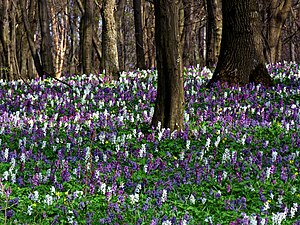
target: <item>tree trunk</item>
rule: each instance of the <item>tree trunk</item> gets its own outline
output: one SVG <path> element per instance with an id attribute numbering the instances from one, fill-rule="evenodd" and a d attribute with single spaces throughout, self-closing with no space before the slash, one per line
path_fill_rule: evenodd
<path id="1" fill-rule="evenodd" d="M 10 79 L 10 74 L 12 70 L 11 65 L 10 49 L 9 48 L 10 43 L 9 26 L 9 19 L 10 21 L 9 14 L 9 9 L 10 7 L 9 0 L 3 0 L 3 2 L 1 6 L 1 14 L 2 12 L 0 23 L 1 27 L 0 28 L 0 35 L 3 53 L 2 52 L 3 65 L 1 68 L 1 79 L 8 80 Z"/>
<path id="2" fill-rule="evenodd" d="M 194 0 L 183 0 L 184 15 L 183 26 L 184 38 L 183 59 L 183 65 L 186 66 L 193 65 L 195 61 L 194 62 L 195 42 L 195 37 L 194 30 L 195 26 L 194 15 L 194 4 L 195 4 Z"/>
<path id="3" fill-rule="evenodd" d="M 206 34 L 207 34 L 206 47 L 207 51 L 206 52 L 206 66 L 211 67 L 213 67 L 217 62 L 220 51 L 221 40 L 222 32 L 222 18 L 221 5 L 221 1 L 219 0 L 206 0 L 207 16 L 207 24 L 206 29 L 207 27 Z"/>
<path id="4" fill-rule="evenodd" d="M 157 60 L 158 80 L 157 95 L 154 114 L 152 121 L 153 126 L 157 127 L 160 121 L 162 127 L 166 128 L 170 128 L 171 131 L 183 129 L 184 96 L 184 92 L 182 66 L 182 49 L 180 45 L 179 34 L 179 0 L 174 1 L 172 0 L 157 0 L 155 3 L 155 33 Z"/>
<path id="5" fill-rule="evenodd" d="M 268 61 L 271 63 L 274 63 L 281 60 L 281 43 L 283 43 L 279 40 L 281 39 L 282 28 L 292 7 L 292 0 L 270 0 L 269 4 L 270 4 L 267 11 L 268 19 L 269 20 L 268 25 L 267 36 L 269 48 L 269 57 Z"/>
<path id="6" fill-rule="evenodd" d="M 221 48 L 217 66 L 212 78 L 207 86 L 209 86 L 218 81 L 222 83 L 244 85 L 250 82 L 261 83 L 265 86 L 271 86 L 272 82 L 271 78 L 266 69 L 263 59 L 262 50 L 263 46 L 262 43 L 261 28 L 261 21 L 256 0 L 232 0 L 230 1 L 222 1 L 223 25 Z"/>
<path id="7" fill-rule="evenodd" d="M 35 67 L 39 77 L 42 77 L 44 74 L 43 66 L 40 60 L 34 41 L 34 36 L 31 31 L 32 31 L 29 20 L 28 21 L 28 16 L 26 12 L 26 6 L 25 1 L 21 0 L 20 0 L 20 4 L 23 22 L 30 51 L 30 52 L 32 56 Z M 32 12 L 32 11 L 33 10 L 29 11 Z"/>
<path id="8" fill-rule="evenodd" d="M 124 28 L 125 23 L 124 18 L 124 14 L 125 10 L 126 0 L 119 0 L 117 6 L 117 10 L 115 14 L 116 25 L 117 31 L 117 42 L 118 58 L 119 70 L 124 71 L 126 67 L 125 64 L 125 44 L 125 32 L 126 32 Z"/>
<path id="9" fill-rule="evenodd" d="M 50 22 L 48 12 L 47 0 L 38 0 L 38 7 L 41 36 L 41 50 L 40 52 L 42 65 L 43 67 L 43 71 L 50 74 L 54 76 L 55 72 L 53 61 L 52 48 L 52 40 L 50 32 Z"/>
<path id="10" fill-rule="evenodd" d="M 103 32 L 102 36 L 103 40 L 102 43 L 103 44 L 102 48 L 103 54 L 104 66 L 106 73 L 106 75 L 112 76 L 114 79 L 118 79 L 119 75 L 118 53 L 117 46 L 117 36 L 115 19 L 114 15 L 115 5 L 115 1 L 113 0 L 103 0 L 102 14 L 103 24 Z"/>
<path id="11" fill-rule="evenodd" d="M 94 5 L 94 1 L 92 0 L 85 0 L 84 3 L 84 9 L 83 24 L 82 45 L 82 69 L 84 74 L 90 74 L 92 71 L 92 58 L 93 32 L 93 22 L 94 18 L 93 17 Z"/>
<path id="12" fill-rule="evenodd" d="M 144 69 L 146 68 L 145 63 L 144 45 L 143 40 L 143 31 L 142 24 L 141 5 L 141 0 L 133 0 L 134 14 L 135 30 L 136 48 L 137 67 L 137 68 Z"/>
<path id="13" fill-rule="evenodd" d="M 154 36 L 154 25 L 155 21 L 154 16 L 154 9 L 152 4 L 146 1 L 143 5 L 143 12 L 144 36 L 145 44 L 144 48 L 145 52 L 145 57 L 146 67 L 149 68 L 154 68 L 155 66 L 155 60 L 156 56 Z"/>

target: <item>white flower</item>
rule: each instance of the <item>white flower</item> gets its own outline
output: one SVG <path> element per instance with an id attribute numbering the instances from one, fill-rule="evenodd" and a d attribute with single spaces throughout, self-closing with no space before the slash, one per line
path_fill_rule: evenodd
<path id="1" fill-rule="evenodd" d="M 6 160 L 8 160 L 9 150 L 10 149 L 6 148 L 4 154 L 5 161 Z"/>
<path id="2" fill-rule="evenodd" d="M 226 148 L 224 153 L 222 157 L 222 163 L 223 165 L 226 161 L 230 160 L 230 152 L 228 148 Z"/>
<path id="3" fill-rule="evenodd" d="M 148 165 L 146 163 L 144 166 L 144 172 L 147 173 L 148 171 Z"/>
<path id="4" fill-rule="evenodd" d="M 44 202 L 44 203 L 48 205 L 52 205 L 53 203 L 53 197 L 52 196 L 47 194 L 45 197 Z"/>
<path id="5" fill-rule="evenodd" d="M 294 218 L 295 214 L 296 213 L 298 208 L 298 204 L 297 203 L 293 203 L 293 207 L 291 207 L 290 214 L 291 214 L 291 218 Z"/>
<path id="6" fill-rule="evenodd" d="M 142 144 L 142 145 L 139 152 L 139 157 L 142 158 L 146 153 L 146 144 Z"/>
<path id="7" fill-rule="evenodd" d="M 186 145 L 186 149 L 189 150 L 190 148 L 190 140 L 187 140 Z"/>
<path id="8" fill-rule="evenodd" d="M 30 215 L 32 214 L 32 209 L 33 211 L 32 206 L 28 206 L 27 209 L 27 214 Z"/>
<path id="9" fill-rule="evenodd" d="M 105 154 L 103 154 L 103 161 L 106 162 L 107 160 L 107 155 Z"/>
<path id="10" fill-rule="evenodd" d="M 25 163 L 26 159 L 26 157 L 25 153 L 22 153 L 20 157 L 20 161 L 23 163 Z"/>
<path id="11" fill-rule="evenodd" d="M 195 198 L 193 194 L 191 194 L 189 198 L 189 199 L 191 203 L 191 204 L 195 204 Z"/>
<path id="12" fill-rule="evenodd" d="M 105 183 L 101 183 L 100 189 L 103 195 L 104 194 L 105 196 L 106 190 L 106 184 Z"/>
<path id="13" fill-rule="evenodd" d="M 139 194 L 137 193 L 130 195 L 129 196 L 131 203 L 132 204 L 138 203 L 139 199 Z"/>
<path id="14" fill-rule="evenodd" d="M 270 209 L 269 202 L 267 200 L 264 204 L 263 210 L 266 211 L 269 209 Z"/>
<path id="15" fill-rule="evenodd" d="M 221 139 L 220 140 L 220 136 L 218 136 L 216 141 L 215 144 L 216 149 L 217 148 L 219 144 Z"/>
<path id="16" fill-rule="evenodd" d="M 161 199 L 162 203 L 164 203 L 167 199 L 167 190 L 165 189 L 164 188 Z"/>
<path id="17" fill-rule="evenodd" d="M 169 220 L 167 220 L 163 222 L 162 221 L 162 225 L 172 225 L 171 221 Z"/>
<path id="18" fill-rule="evenodd" d="M 3 178 L 4 180 L 8 180 L 9 172 L 7 171 L 6 170 L 3 174 Z"/>
<path id="19" fill-rule="evenodd" d="M 275 162 L 276 161 L 277 155 L 278 153 L 275 151 L 273 151 L 272 154 L 272 162 Z"/>

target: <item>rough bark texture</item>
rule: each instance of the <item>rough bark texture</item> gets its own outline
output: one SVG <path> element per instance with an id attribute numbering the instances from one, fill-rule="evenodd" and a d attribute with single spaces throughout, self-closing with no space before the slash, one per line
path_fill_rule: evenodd
<path id="1" fill-rule="evenodd" d="M 209 86 L 218 81 L 222 83 L 245 85 L 250 82 L 261 83 L 265 86 L 269 86 L 272 85 L 272 80 L 265 67 L 262 52 L 263 52 L 262 47 L 261 33 L 258 33 L 261 26 L 261 21 L 256 0 L 233 0 L 229 1 L 222 1 L 223 26 L 221 48 L 217 66 L 213 76 L 208 85 Z"/>
<path id="2" fill-rule="evenodd" d="M 36 47 L 34 43 L 34 36 L 31 31 L 30 22 L 29 24 L 28 16 L 25 10 L 21 10 L 22 16 L 23 21 L 26 33 L 26 35 L 30 51 L 36 69 L 39 77 L 41 77 L 44 75 L 43 66 L 40 60 Z M 24 9 L 26 8 L 25 2 L 24 1 L 20 1 L 21 3 L 21 8 Z"/>
<path id="3" fill-rule="evenodd" d="M 134 14 L 135 31 L 136 45 L 136 50 L 137 64 L 137 68 L 144 69 L 146 68 L 145 63 L 144 45 L 143 38 L 142 18 L 141 11 L 141 0 L 133 0 Z"/>
<path id="4" fill-rule="evenodd" d="M 183 59 L 183 65 L 186 66 L 193 65 L 195 62 L 195 50 L 196 52 L 195 45 L 195 34 L 194 29 L 195 31 L 194 8 L 194 4 L 195 4 L 194 0 L 183 0 L 184 14 L 184 24 L 183 22 L 184 31 L 183 29 L 184 34 L 184 38 Z"/>
<path id="5" fill-rule="evenodd" d="M 282 28 L 292 7 L 292 0 L 270 0 L 266 2 L 269 3 L 268 10 L 267 9 L 268 21 L 268 26 L 267 35 L 269 51 L 268 57 L 269 56 L 268 60 L 270 63 L 274 63 L 281 60 L 281 46 L 282 48 L 281 38 Z"/>
<path id="6" fill-rule="evenodd" d="M 85 0 L 84 5 L 83 27 L 82 42 L 82 65 L 83 73 L 86 74 L 90 74 L 92 71 L 92 58 L 93 58 L 92 54 L 93 40 L 93 23 L 94 19 L 93 15 L 94 7 L 94 1 L 92 0 Z"/>
<path id="7" fill-rule="evenodd" d="M 154 114 L 152 121 L 152 126 L 157 126 L 160 121 L 163 128 L 169 128 L 172 130 L 178 130 L 183 129 L 184 92 L 183 84 L 182 63 L 182 52 L 180 52 L 179 27 L 179 1 L 167 0 L 157 0 L 155 3 L 155 32 L 157 60 L 158 79 L 157 96 Z"/>
<path id="8" fill-rule="evenodd" d="M 103 32 L 102 36 L 103 40 L 102 42 L 103 46 L 102 49 L 103 53 L 104 67 L 107 75 L 111 76 L 115 79 L 118 79 L 119 75 L 118 53 L 117 46 L 117 36 L 115 19 L 114 15 L 115 5 L 115 1 L 111 0 L 103 0 L 102 16 L 103 20 Z"/>
<path id="9" fill-rule="evenodd" d="M 125 48 L 126 48 L 125 44 L 126 40 L 125 36 L 126 36 L 125 32 L 126 32 L 124 17 L 126 2 L 126 0 L 119 0 L 117 5 L 117 9 L 115 15 L 116 20 L 117 36 L 118 41 L 117 42 L 118 58 L 119 70 L 123 71 L 124 69 L 125 71 L 126 57 L 126 53 Z"/>
<path id="10" fill-rule="evenodd" d="M 41 47 L 40 45 L 41 50 L 40 52 L 42 65 L 43 67 L 43 71 L 52 75 L 56 74 L 55 73 L 53 61 L 52 48 L 52 40 L 50 32 L 50 27 L 48 11 L 47 1 L 45 0 L 38 0 L 38 4 L 39 18 L 41 33 Z"/>
<path id="11" fill-rule="evenodd" d="M 211 67 L 213 67 L 217 62 L 220 51 L 221 42 L 222 30 L 222 20 L 221 1 L 219 0 L 207 0 L 206 2 L 207 16 L 207 21 L 206 32 L 207 36 L 206 41 L 206 66 Z"/>

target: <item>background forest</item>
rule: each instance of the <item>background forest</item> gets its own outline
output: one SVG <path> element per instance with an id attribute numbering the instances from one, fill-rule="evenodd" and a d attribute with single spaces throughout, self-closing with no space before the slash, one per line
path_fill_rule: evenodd
<path id="1" fill-rule="evenodd" d="M 111 0 L 47 0 L 43 1 L 29 0 L 1 0 L 0 11 L 0 37 L 1 41 L 0 50 L 0 77 L 6 80 L 26 79 L 44 75 L 45 73 L 59 77 L 64 73 L 72 74 L 95 73 L 100 73 L 105 69 L 108 74 L 114 75 L 120 71 L 135 69 L 156 68 L 156 54 L 154 36 L 154 30 L 155 22 L 153 1 L 137 0 L 132 1 L 122 0 L 115 1 Z M 182 0 L 180 8 L 180 25 L 184 33 L 183 66 L 196 65 L 211 67 L 216 64 L 220 46 L 222 27 L 221 0 Z M 300 56 L 299 23 L 299 1 L 291 0 L 260 0 L 260 11 L 263 22 L 264 52 L 267 62 L 272 63 L 284 60 L 289 61 L 299 61 Z"/>

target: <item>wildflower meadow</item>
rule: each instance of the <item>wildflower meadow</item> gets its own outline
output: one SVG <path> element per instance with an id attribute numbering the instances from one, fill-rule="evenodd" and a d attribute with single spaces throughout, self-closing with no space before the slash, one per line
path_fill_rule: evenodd
<path id="1" fill-rule="evenodd" d="M 139 70 L 122 73 L 119 81 L 110 81 L 103 75 L 67 75 L 61 79 L 70 86 L 52 79 L 35 79 L 26 84 L 22 81 L 0 82 L 0 224 L 60 224 L 167 225 L 203 224 L 212 225 L 261 225 L 300 224 L 300 66 L 292 62 L 267 66 L 277 85 L 267 89 L 260 85 L 250 84 L 244 87 L 229 87 L 217 85 L 207 90 L 206 85 L 213 72 L 206 68 L 192 67 L 185 69 L 185 95 L 184 130 L 171 132 L 161 127 L 150 127 L 156 96 L 157 74 L 156 70 Z"/>

